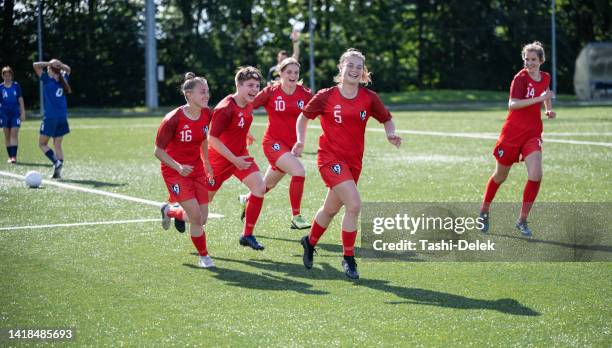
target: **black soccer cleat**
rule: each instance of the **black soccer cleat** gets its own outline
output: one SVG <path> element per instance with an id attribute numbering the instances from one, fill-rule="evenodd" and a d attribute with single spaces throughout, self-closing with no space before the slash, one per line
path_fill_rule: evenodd
<path id="1" fill-rule="evenodd" d="M 63 161 L 58 160 L 54 165 L 54 169 L 53 174 L 51 177 L 51 178 L 56 179 L 61 179 L 61 172 L 63 165 Z"/>
<path id="2" fill-rule="evenodd" d="M 243 246 L 247 246 L 255 250 L 264 250 L 265 247 L 257 242 L 255 236 L 251 235 L 247 236 L 241 236 L 239 240 L 239 244 Z"/>
<path id="3" fill-rule="evenodd" d="M 302 237 L 300 242 L 303 247 L 304 251 L 303 256 L 303 261 L 304 265 L 307 269 L 311 269 L 313 265 L 313 256 L 316 251 L 315 247 L 310 244 L 308 235 Z"/>
<path id="4" fill-rule="evenodd" d="M 181 233 L 184 233 L 186 229 L 186 225 L 184 220 L 180 220 L 175 218 L 174 221 L 174 225 L 176 230 Z"/>
<path id="5" fill-rule="evenodd" d="M 528 226 L 528 224 L 526 220 L 520 221 L 522 220 L 518 220 L 515 226 L 521 233 L 524 237 L 528 237 L 528 238 L 532 237 L 532 231 Z"/>
<path id="6" fill-rule="evenodd" d="M 342 262 L 342 266 L 345 272 L 345 274 L 348 278 L 353 279 L 359 279 L 359 274 L 357 270 L 357 265 L 354 256 L 344 256 L 344 258 Z"/>
<path id="7" fill-rule="evenodd" d="M 479 219 L 482 224 L 482 228 L 480 228 L 480 230 L 483 234 L 487 234 L 489 230 L 489 213 L 487 212 L 480 212 L 479 216 L 478 220 Z"/>

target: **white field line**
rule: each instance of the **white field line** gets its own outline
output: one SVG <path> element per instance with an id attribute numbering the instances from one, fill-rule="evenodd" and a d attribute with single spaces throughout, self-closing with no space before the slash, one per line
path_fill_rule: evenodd
<path id="1" fill-rule="evenodd" d="M 159 208 L 163 203 L 129 196 L 125 195 L 108 192 L 100 190 L 87 188 L 79 186 L 54 181 L 43 179 L 43 184 L 84 192 L 120 199 L 154 206 Z M 0 175 L 11 177 L 17 179 L 23 180 L 26 178 L 22 175 L 1 171 L 0 171 Z M 209 213 L 209 218 L 220 218 L 224 216 L 222 215 L 213 213 Z"/>
<path id="2" fill-rule="evenodd" d="M 2 227 L 1 226 L 0 231 L 16 230 L 31 229 L 41 229 L 63 227 L 75 227 L 80 226 L 103 225 L 121 224 L 134 223 L 157 222 L 161 221 L 161 219 L 138 219 L 136 220 L 125 220 L 111 221 L 91 222 L 73 223 L 59 224 L 37 225 L 24 226 Z"/>
<path id="3" fill-rule="evenodd" d="M 432 136 L 453 137 L 497 140 L 497 135 L 482 133 L 474 133 L 452 132 L 428 131 L 395 130 L 397 134 L 426 135 Z M 555 143 L 559 143 L 579 145 L 590 145 L 597 146 L 612 147 L 612 143 L 604 142 L 581 141 L 560 139 L 544 138 L 544 142 Z M 366 128 L 367 131 L 383 133 L 385 129 L 377 128 Z M 257 126 L 267 126 L 267 123 L 253 122 L 252 125 Z M 313 129 L 321 129 L 321 127 L 317 125 L 309 125 L 308 128 Z"/>

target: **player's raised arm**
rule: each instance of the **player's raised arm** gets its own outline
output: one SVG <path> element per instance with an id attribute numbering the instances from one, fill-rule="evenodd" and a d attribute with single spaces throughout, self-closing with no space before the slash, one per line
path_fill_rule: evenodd
<path id="1" fill-rule="evenodd" d="M 43 71 L 43 69 L 49 66 L 51 64 L 48 62 L 40 61 L 42 62 L 34 62 L 33 64 L 33 68 L 37 76 L 39 77 L 42 75 Z"/>

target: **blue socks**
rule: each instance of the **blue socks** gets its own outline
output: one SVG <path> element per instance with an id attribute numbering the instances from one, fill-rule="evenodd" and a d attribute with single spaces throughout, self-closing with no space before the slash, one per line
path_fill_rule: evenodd
<path id="1" fill-rule="evenodd" d="M 45 151 L 45 156 L 55 165 L 57 161 L 57 159 L 53 151 L 54 150 L 49 149 L 46 153 Z"/>

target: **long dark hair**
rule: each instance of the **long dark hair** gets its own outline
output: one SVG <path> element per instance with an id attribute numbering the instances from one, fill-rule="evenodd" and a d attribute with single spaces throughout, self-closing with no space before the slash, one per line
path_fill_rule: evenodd
<path id="1" fill-rule="evenodd" d="M 49 68 L 53 73 L 58 75 L 59 76 L 59 80 L 65 92 L 68 94 L 72 93 L 72 90 L 70 86 L 64 77 L 60 70 L 54 67 L 49 66 Z"/>

